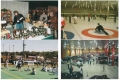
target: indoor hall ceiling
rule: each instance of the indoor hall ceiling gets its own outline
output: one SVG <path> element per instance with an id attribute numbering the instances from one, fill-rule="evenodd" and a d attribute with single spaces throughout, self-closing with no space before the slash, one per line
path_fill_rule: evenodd
<path id="1" fill-rule="evenodd" d="M 109 4 L 109 6 L 110 8 L 115 10 L 116 8 L 117 10 L 118 5 L 118 1 L 116 0 L 111 1 L 107 0 L 102 0 L 104 1 L 98 0 L 92 0 L 94 1 L 90 0 L 89 1 L 83 0 L 84 1 L 80 0 L 77 0 L 79 1 L 73 0 L 75 1 L 61 1 L 61 7 L 64 8 L 92 8 L 96 7 L 98 10 L 100 6 L 102 9 L 106 9 Z"/>
<path id="2" fill-rule="evenodd" d="M 62 45 L 63 43 L 62 47 L 66 48 L 67 47 L 72 49 L 77 48 L 84 48 L 89 49 L 87 48 L 94 49 L 98 46 L 98 48 L 102 49 L 102 48 L 106 47 L 106 44 L 108 46 L 110 41 L 111 45 L 111 47 L 114 42 L 116 49 L 118 46 L 118 41 L 116 40 L 109 40 L 111 41 L 107 40 L 62 40 Z"/>

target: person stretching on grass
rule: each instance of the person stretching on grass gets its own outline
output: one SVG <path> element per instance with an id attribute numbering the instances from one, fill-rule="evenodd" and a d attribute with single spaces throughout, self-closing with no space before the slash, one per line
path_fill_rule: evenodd
<path id="1" fill-rule="evenodd" d="M 50 72 L 52 72 L 52 67 L 49 67 L 48 70 Z"/>
<path id="2" fill-rule="evenodd" d="M 47 72 L 47 66 L 45 66 L 44 69 L 45 72 Z"/>
<path id="3" fill-rule="evenodd" d="M 27 70 L 26 68 L 25 71 L 31 71 L 30 67 L 28 66 Z"/>
<path id="4" fill-rule="evenodd" d="M 41 70 L 41 71 L 45 71 L 45 66 L 43 66 Z"/>
<path id="5" fill-rule="evenodd" d="M 52 69 L 52 73 L 55 73 L 56 71 L 56 67 L 53 67 Z"/>
<path id="6" fill-rule="evenodd" d="M 32 72 L 29 74 L 34 75 L 36 74 L 36 72 L 35 68 L 32 68 Z"/>

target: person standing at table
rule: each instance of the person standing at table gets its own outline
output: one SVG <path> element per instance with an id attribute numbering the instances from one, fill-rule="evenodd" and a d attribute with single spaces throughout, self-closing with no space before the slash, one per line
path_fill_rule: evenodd
<path id="1" fill-rule="evenodd" d="M 23 15 L 21 13 L 20 15 L 18 11 L 15 11 L 13 12 L 15 16 L 14 15 L 14 20 L 13 25 L 16 25 L 16 29 L 18 29 L 22 30 L 24 27 L 23 22 L 25 19 Z"/>
<path id="2" fill-rule="evenodd" d="M 37 21 L 38 16 L 37 15 L 37 11 L 33 10 L 32 16 L 32 20 L 35 21 Z"/>
<path id="3" fill-rule="evenodd" d="M 44 11 L 40 17 L 40 20 L 44 22 L 47 22 L 47 18 L 48 18 L 46 14 L 45 13 Z"/>
<path id="4" fill-rule="evenodd" d="M 50 28 L 51 21 L 51 17 L 49 12 L 48 14 L 48 18 L 47 16 L 48 21 L 48 25 Z"/>
<path id="5" fill-rule="evenodd" d="M 100 19 L 102 17 L 101 13 L 100 15 Z"/>

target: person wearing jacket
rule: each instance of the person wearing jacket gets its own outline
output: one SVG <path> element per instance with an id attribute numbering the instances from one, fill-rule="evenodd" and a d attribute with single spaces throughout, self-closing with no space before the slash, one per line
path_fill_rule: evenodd
<path id="1" fill-rule="evenodd" d="M 47 18 L 48 18 L 46 14 L 45 13 L 44 11 L 40 17 L 40 21 L 43 21 L 43 23 L 47 22 Z"/>
<path id="2" fill-rule="evenodd" d="M 65 25 L 65 21 L 63 17 L 61 17 L 61 39 L 63 39 L 63 30 Z"/>
<path id="3" fill-rule="evenodd" d="M 109 36 L 109 34 L 104 30 L 103 26 L 98 23 L 98 25 L 95 29 L 95 32 L 97 32 L 101 33 L 101 31 L 105 33 L 105 34 Z"/>
<path id="4" fill-rule="evenodd" d="M 16 25 L 16 29 L 20 29 L 20 30 L 24 28 L 23 22 L 25 19 L 23 15 L 18 13 L 18 11 L 14 11 L 14 16 L 15 14 L 14 19 L 13 25 Z"/>
<path id="5" fill-rule="evenodd" d="M 73 72 L 73 68 L 72 66 L 69 68 L 70 76 Z"/>
<path id="6" fill-rule="evenodd" d="M 48 21 L 48 25 L 50 28 L 51 22 L 51 17 L 49 13 L 47 17 Z"/>
<path id="7" fill-rule="evenodd" d="M 88 20 L 90 23 L 90 13 L 88 16 Z"/>
<path id="8" fill-rule="evenodd" d="M 37 11 L 34 10 L 32 14 L 32 19 L 33 21 L 37 21 L 38 19 L 38 15 Z"/>

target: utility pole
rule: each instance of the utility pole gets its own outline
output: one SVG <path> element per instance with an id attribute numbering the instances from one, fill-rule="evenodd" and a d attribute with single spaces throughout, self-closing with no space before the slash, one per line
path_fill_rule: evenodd
<path id="1" fill-rule="evenodd" d="M 3 45 L 3 53 L 4 51 L 4 43 Z"/>
<path id="2" fill-rule="evenodd" d="M 23 53 L 25 51 L 25 47 L 26 45 L 24 39 L 23 41 Z"/>
<path id="3" fill-rule="evenodd" d="M 23 41 L 23 54 L 24 52 L 24 39 Z"/>
<path id="4" fill-rule="evenodd" d="M 13 46 L 13 53 L 14 51 L 14 44 Z"/>
<path id="5" fill-rule="evenodd" d="M 24 39 L 23 41 L 23 55 L 24 53 L 26 44 L 24 43 Z"/>
<path id="6" fill-rule="evenodd" d="M 10 44 L 9 46 L 9 53 L 10 51 Z"/>

